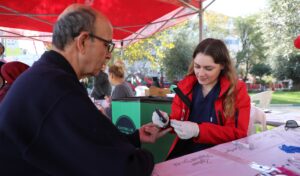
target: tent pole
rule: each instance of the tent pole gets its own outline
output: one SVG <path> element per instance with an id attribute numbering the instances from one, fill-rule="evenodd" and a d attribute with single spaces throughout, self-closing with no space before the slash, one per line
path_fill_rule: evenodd
<path id="1" fill-rule="evenodd" d="M 121 60 L 125 59 L 124 58 L 124 52 L 123 43 L 123 39 L 121 42 Z"/>
<path id="2" fill-rule="evenodd" d="M 203 14 L 202 1 L 200 0 L 199 3 L 199 42 L 201 42 L 203 38 Z"/>
<path id="3" fill-rule="evenodd" d="M 38 55 L 38 54 L 35 41 L 33 40 L 32 40 L 34 47 L 36 55 Z"/>

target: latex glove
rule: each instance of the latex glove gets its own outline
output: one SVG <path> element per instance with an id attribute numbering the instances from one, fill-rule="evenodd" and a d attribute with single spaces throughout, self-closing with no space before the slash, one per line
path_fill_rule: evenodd
<path id="1" fill-rule="evenodd" d="M 167 127 L 169 123 L 169 117 L 167 113 L 162 111 L 160 111 L 162 115 L 163 115 L 166 120 L 165 124 L 163 121 L 162 123 L 162 120 L 156 112 L 155 110 L 152 115 L 152 120 L 153 124 L 157 125 L 158 127 L 163 128 Z"/>
<path id="2" fill-rule="evenodd" d="M 171 126 L 175 129 L 174 130 L 180 139 L 189 139 L 193 137 L 197 137 L 199 134 L 199 128 L 198 124 L 190 121 L 183 121 L 173 120 L 172 118 L 171 122 Z"/>

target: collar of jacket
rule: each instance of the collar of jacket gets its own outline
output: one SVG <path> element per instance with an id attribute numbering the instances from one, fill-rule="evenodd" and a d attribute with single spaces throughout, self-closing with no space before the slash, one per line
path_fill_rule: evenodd
<path id="1" fill-rule="evenodd" d="M 192 90 L 194 86 L 198 81 L 195 75 L 196 74 L 192 74 L 188 75 L 182 80 L 178 83 L 178 86 L 182 92 L 186 95 L 187 95 L 192 92 Z M 220 79 L 220 86 L 221 88 L 220 93 L 218 97 L 220 98 L 229 88 L 230 84 L 229 80 L 224 76 L 223 75 Z"/>

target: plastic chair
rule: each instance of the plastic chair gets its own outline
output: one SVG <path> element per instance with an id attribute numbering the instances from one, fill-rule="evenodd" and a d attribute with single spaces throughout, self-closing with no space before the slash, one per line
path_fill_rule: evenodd
<path id="1" fill-rule="evenodd" d="M 254 102 L 257 107 L 264 109 L 267 109 L 269 106 L 271 102 L 272 96 L 273 91 L 265 91 L 263 92 L 262 92 L 255 94 L 251 96 L 251 101 L 253 104 Z M 258 102 L 259 103 L 255 103 L 257 100 Z"/>
<path id="2" fill-rule="evenodd" d="M 251 105 L 250 112 L 250 116 L 248 130 L 248 135 L 251 135 L 256 133 L 256 128 L 255 124 L 260 124 L 262 132 L 267 130 L 266 123 L 266 116 L 264 112 L 264 111 L 257 107 L 252 104 Z"/>

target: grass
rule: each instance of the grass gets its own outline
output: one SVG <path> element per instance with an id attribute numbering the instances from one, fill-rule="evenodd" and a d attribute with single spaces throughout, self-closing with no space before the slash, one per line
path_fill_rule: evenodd
<path id="1" fill-rule="evenodd" d="M 275 91 L 274 93 L 273 91 L 272 97 L 271 104 L 289 104 L 300 105 L 300 91 Z M 256 94 L 254 93 L 248 93 L 251 95 Z"/>
<path id="2" fill-rule="evenodd" d="M 271 104 L 296 104 L 300 105 L 300 91 L 290 92 L 291 91 L 286 92 L 282 92 L 276 91 L 274 93 L 273 91 L 272 97 Z"/>
<path id="3" fill-rule="evenodd" d="M 273 91 L 272 97 L 271 104 L 289 104 L 300 105 L 300 91 L 275 91 L 274 93 Z M 261 131 L 261 129 L 260 125 L 256 124 L 255 123 L 256 129 L 256 133 L 262 132 Z M 269 130 L 275 127 L 268 125 L 267 124 L 267 129 Z M 250 95 L 256 94 L 254 93 L 250 93 Z"/>

